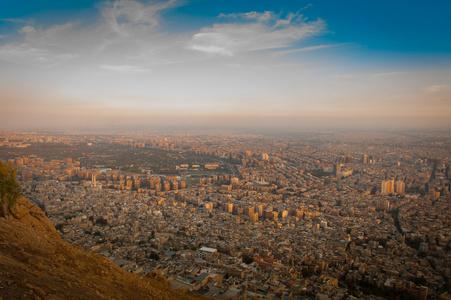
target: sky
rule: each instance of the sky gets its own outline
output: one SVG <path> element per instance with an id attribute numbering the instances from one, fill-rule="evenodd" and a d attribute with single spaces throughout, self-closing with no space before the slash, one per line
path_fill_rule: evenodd
<path id="1" fill-rule="evenodd" d="M 238 1 L 234 0 L 104 1 L 76 0 L 0 0 L 0 130 L 19 129 L 102 129 L 149 128 L 169 126 L 182 127 L 229 128 L 270 127 L 368 129 L 451 129 L 451 1 L 447 0 L 418 1 L 414 0 L 305 0 L 290 1 L 278 0 Z"/>

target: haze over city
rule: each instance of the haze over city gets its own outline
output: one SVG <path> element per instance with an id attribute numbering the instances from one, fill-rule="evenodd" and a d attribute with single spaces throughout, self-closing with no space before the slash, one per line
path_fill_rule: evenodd
<path id="1" fill-rule="evenodd" d="M 3 1 L 0 11 L 0 84 L 2 117 L 0 121 L 0 129 L 39 129 L 144 128 L 154 126 L 241 127 L 372 128 L 403 128 L 448 129 L 451 124 L 451 28 L 448 17 L 451 6 L 449 1 L 217 1 L 206 0 L 178 1 L 31 1 Z"/>

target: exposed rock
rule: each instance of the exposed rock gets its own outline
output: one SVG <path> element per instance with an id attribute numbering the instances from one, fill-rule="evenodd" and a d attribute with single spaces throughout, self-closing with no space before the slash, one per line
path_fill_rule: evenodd
<path id="1" fill-rule="evenodd" d="M 38 206 L 33 204 L 27 199 L 21 196 L 17 201 L 16 205 L 11 209 L 8 210 L 5 217 L 7 219 L 16 220 L 34 229 L 45 233 L 51 237 L 61 239 L 57 231 L 50 220 L 49 220 Z"/>

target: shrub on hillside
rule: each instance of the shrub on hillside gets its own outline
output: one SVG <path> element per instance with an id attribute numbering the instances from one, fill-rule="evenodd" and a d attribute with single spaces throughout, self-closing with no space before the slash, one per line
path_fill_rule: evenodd
<path id="1" fill-rule="evenodd" d="M 20 185 L 16 181 L 17 170 L 9 165 L 10 164 L 5 163 L 0 160 L 0 216 L 4 217 L 7 211 L 13 209 L 16 202 L 21 196 L 21 189 Z"/>

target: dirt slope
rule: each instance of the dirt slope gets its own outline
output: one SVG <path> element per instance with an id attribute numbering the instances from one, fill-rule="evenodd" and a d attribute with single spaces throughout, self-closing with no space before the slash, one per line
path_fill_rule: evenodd
<path id="1" fill-rule="evenodd" d="M 50 220 L 49 220 L 38 206 L 31 203 L 28 199 L 22 197 L 17 200 L 16 205 L 11 209 L 7 209 L 5 218 L 8 220 L 15 220 L 20 222 L 38 231 L 40 231 L 51 237 L 61 239 L 57 231 Z"/>
<path id="2" fill-rule="evenodd" d="M 137 276 L 124 271 L 115 264 L 100 256 L 86 251 L 78 247 L 62 241 L 52 224 L 39 209 L 26 199 L 22 198 L 16 212 L 5 218 L 0 218 L 0 299 L 145 299 L 193 299 L 187 295 L 172 290 L 166 282 Z"/>

